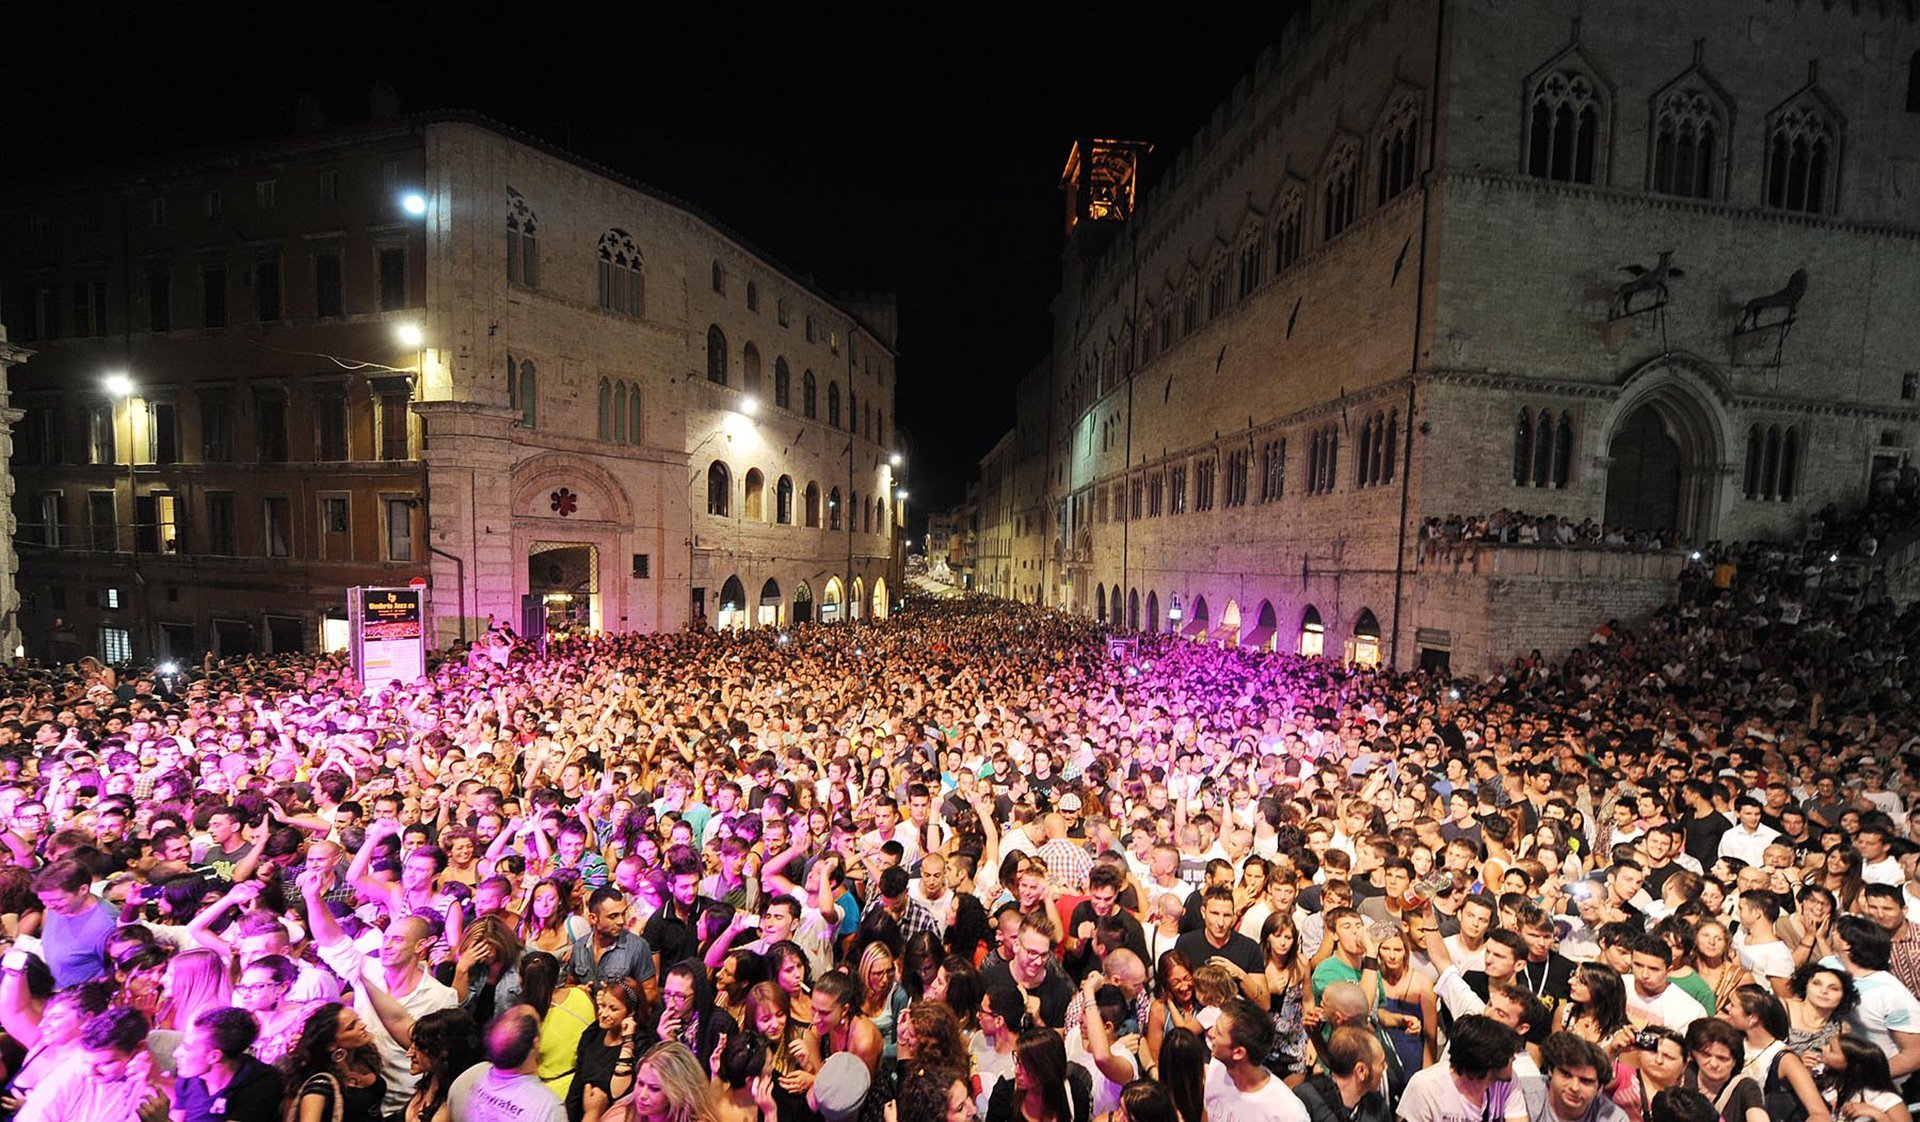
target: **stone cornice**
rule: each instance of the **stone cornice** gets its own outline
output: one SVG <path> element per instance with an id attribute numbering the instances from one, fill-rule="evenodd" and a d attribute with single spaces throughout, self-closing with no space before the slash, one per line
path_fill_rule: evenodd
<path id="1" fill-rule="evenodd" d="M 1600 383 L 1480 369 L 1433 368 L 1426 376 L 1435 385 L 1547 395 L 1562 399 L 1608 401 L 1618 400 L 1626 386 L 1616 383 Z M 1906 405 L 1808 400 L 1778 395 L 1736 394 L 1726 403 L 1735 409 L 1818 416 L 1876 419 L 1905 423 L 1920 421 L 1920 405 Z"/>
<path id="2" fill-rule="evenodd" d="M 1655 210 L 1748 220 L 1775 226 L 1795 226 L 1866 237 L 1881 236 L 1920 241 L 1920 226 L 1904 226 L 1889 222 L 1848 221 L 1845 217 L 1800 213 L 1725 201 L 1664 195 L 1642 189 L 1593 186 L 1568 183 L 1481 168 L 1455 169 L 1442 167 L 1436 175 L 1445 184 L 1459 183 L 1501 188 L 1518 193 L 1540 196 L 1578 198 L 1613 204 L 1629 204 Z"/>

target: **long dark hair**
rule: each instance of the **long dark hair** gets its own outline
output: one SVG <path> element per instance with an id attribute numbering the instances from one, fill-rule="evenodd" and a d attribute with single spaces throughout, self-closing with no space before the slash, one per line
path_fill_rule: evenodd
<path id="1" fill-rule="evenodd" d="M 1854 1035 L 1842 1034 L 1835 1038 L 1844 1057 L 1846 1066 L 1840 1074 L 1835 1093 L 1836 1111 L 1855 1098 L 1874 1091 L 1898 1093 L 1890 1069 L 1888 1058 L 1880 1048 Z"/>
<path id="2" fill-rule="evenodd" d="M 1579 966 L 1579 974 L 1589 991 L 1591 1000 L 1584 1006 L 1576 1004 L 1572 1005 L 1572 1016 L 1584 1014 L 1592 1017 L 1602 1035 L 1609 1035 L 1628 1024 L 1625 988 L 1621 975 L 1610 966 L 1599 962 L 1589 962 Z"/>
<path id="3" fill-rule="evenodd" d="M 523 1003 L 532 1006 L 540 1018 L 544 1019 L 551 1006 L 554 994 L 559 985 L 559 962 L 556 956 L 546 952 L 532 951 L 523 955 L 519 965 L 519 971 Z"/>
<path id="4" fill-rule="evenodd" d="M 1042 1096 L 1045 1117 L 1052 1122 L 1079 1122 L 1073 1118 L 1067 1088 L 1068 1062 L 1062 1036 L 1051 1029 L 1037 1026 L 1022 1031 L 1018 1038 L 1015 1051 L 1016 1070 L 1025 1070 L 1029 1086 L 1039 1090 Z"/>
<path id="5" fill-rule="evenodd" d="M 912 1000 L 919 1000 L 924 996 L 925 984 L 936 972 L 945 955 L 940 943 L 931 932 L 923 931 L 910 936 L 906 941 L 900 964 L 900 983 Z"/>
<path id="6" fill-rule="evenodd" d="M 411 1038 L 414 1049 L 431 1062 L 430 1073 L 419 1090 L 425 1103 L 418 1117 L 431 1120 L 446 1102 L 451 1083 L 457 1076 L 483 1059 L 477 1026 L 470 1012 L 460 1006 L 428 1013 L 414 1022 Z"/>
<path id="7" fill-rule="evenodd" d="M 341 1068 L 332 1058 L 339 1030 L 339 1015 L 350 1007 L 338 1002 L 329 1002 L 318 1007 L 309 1014 L 293 1047 L 281 1061 L 287 1092 L 292 1102 L 297 1103 L 305 1083 L 314 1076 L 324 1074 L 338 1076 Z M 382 1070 L 378 1049 L 370 1043 L 353 1055 L 376 1073 Z"/>
<path id="8" fill-rule="evenodd" d="M 1131 1081 L 1122 1088 L 1119 1098 L 1128 1122 L 1184 1122 L 1168 1087 L 1157 1080 L 1142 1078 Z"/>
<path id="9" fill-rule="evenodd" d="M 1203 1075 L 1210 1057 L 1207 1047 L 1199 1035 L 1184 1027 L 1176 1026 L 1164 1035 L 1158 1062 L 1158 1076 L 1169 1092 L 1181 1122 L 1205 1122 Z"/>

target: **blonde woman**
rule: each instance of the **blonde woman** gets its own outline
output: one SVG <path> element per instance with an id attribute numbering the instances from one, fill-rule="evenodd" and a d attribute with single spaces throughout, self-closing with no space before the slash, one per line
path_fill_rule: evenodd
<path id="1" fill-rule="evenodd" d="M 700 1064 L 690 1049 L 677 1042 L 663 1042 L 652 1047 L 642 1056 L 633 1075 L 633 1099 L 627 1113 L 613 1108 L 601 1116 L 602 1122 L 717 1122 L 708 1072 Z M 617 1089 L 622 1080 L 622 1073 L 616 1065 L 614 1082 Z"/>
<path id="2" fill-rule="evenodd" d="M 889 1058 L 895 1056 L 897 1045 L 895 992 L 899 985 L 899 970 L 897 961 L 886 945 L 876 942 L 869 945 L 861 955 L 858 972 L 862 996 L 860 1012 L 869 1019 L 880 1033 L 884 1046 L 883 1054 Z"/>

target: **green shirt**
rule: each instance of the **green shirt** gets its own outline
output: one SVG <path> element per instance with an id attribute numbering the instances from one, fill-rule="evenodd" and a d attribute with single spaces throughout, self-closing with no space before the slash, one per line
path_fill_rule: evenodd
<path id="1" fill-rule="evenodd" d="M 1346 981 L 1357 983 L 1361 980 L 1361 971 L 1345 963 L 1336 953 L 1326 959 L 1315 968 L 1311 976 L 1312 996 L 1317 1003 L 1328 987 L 1335 982 Z"/>

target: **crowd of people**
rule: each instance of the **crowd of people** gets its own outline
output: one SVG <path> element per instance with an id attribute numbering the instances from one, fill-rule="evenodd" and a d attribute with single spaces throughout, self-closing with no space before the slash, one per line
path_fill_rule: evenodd
<path id="1" fill-rule="evenodd" d="M 1911 829 L 1920 612 L 1839 617 L 1833 600 L 1806 597 L 1792 554 L 1726 552 L 1672 607 L 1638 628 L 1605 625 L 1566 659 L 1526 658 L 1481 681 L 1382 671 L 1150 635 L 1119 657 L 1085 619 L 981 598 L 913 604 L 887 622 L 727 634 L 578 636 L 533 651 L 499 628 L 416 683 L 366 697 L 329 658 L 236 659 L 176 677 L 99 666 L 10 669 L 0 686 L 0 1107 L 22 1122 L 377 1122 L 972 1122 L 1764 1122 L 1907 1122 L 1920 1060 L 1920 894 Z"/>
<path id="2" fill-rule="evenodd" d="M 1593 548 L 1645 551 L 1659 550 L 1677 543 L 1672 532 L 1606 526 L 1594 520 L 1503 509 L 1477 516 L 1450 515 L 1430 517 L 1423 522 L 1419 533 L 1422 559 L 1444 558 L 1480 544 Z"/>

